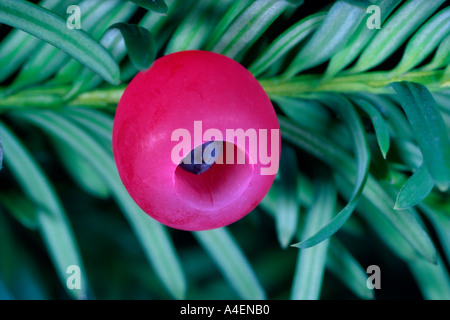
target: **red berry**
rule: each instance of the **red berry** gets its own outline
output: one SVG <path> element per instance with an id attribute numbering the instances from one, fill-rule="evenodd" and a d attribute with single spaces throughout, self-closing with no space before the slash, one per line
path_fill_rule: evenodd
<path id="1" fill-rule="evenodd" d="M 139 206 L 149 215 L 167 226 L 185 230 L 204 230 L 222 227 L 239 220 L 255 208 L 269 190 L 278 169 L 280 146 L 279 126 L 275 112 L 268 97 L 256 79 L 240 64 L 225 56 L 205 51 L 185 51 L 168 55 L 156 60 L 151 68 L 138 74 L 127 87 L 118 105 L 113 128 L 113 145 L 114 155 L 119 174 L 128 192 Z M 208 142 L 214 140 L 223 141 L 222 165 L 219 160 L 210 166 L 200 162 L 202 167 L 198 174 L 194 174 L 178 165 L 183 158 L 188 159 L 191 151 L 200 146 L 199 150 L 205 150 Z M 235 139 L 231 134 L 247 133 L 247 139 Z M 217 133 L 209 137 L 203 136 L 204 132 Z M 236 163 L 243 155 L 244 164 Z"/>

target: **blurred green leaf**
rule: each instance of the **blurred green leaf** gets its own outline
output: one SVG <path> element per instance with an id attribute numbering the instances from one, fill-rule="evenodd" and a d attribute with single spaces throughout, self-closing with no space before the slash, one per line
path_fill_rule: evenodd
<path id="1" fill-rule="evenodd" d="M 213 47 L 220 38 L 222 34 L 226 31 L 230 24 L 233 22 L 237 15 L 241 13 L 243 9 L 247 7 L 251 0 L 242 0 L 240 1 L 231 1 L 232 5 L 228 9 L 223 15 L 221 20 L 217 24 L 212 33 L 208 38 L 207 42 L 205 45 L 205 50 L 211 51 Z"/>
<path id="2" fill-rule="evenodd" d="M 25 251 L 20 247 L 15 247 L 19 249 L 18 256 L 19 261 L 16 261 L 14 273 L 14 281 L 12 281 L 11 290 L 17 300 L 50 300 L 51 295 L 50 293 L 53 286 L 49 287 L 48 279 L 44 275 L 48 277 L 48 273 L 43 273 L 41 269 L 36 264 L 36 259 L 34 255 L 34 258 L 31 252 Z"/>
<path id="3" fill-rule="evenodd" d="M 360 7 L 361 9 L 365 9 L 369 6 L 375 1 L 373 0 L 341 0 L 348 3 L 352 5 Z"/>
<path id="4" fill-rule="evenodd" d="M 342 243 L 340 242 L 335 237 L 331 239 L 326 262 L 327 262 L 327 267 L 336 277 L 340 279 L 342 283 L 352 290 L 354 294 L 363 299 L 374 299 L 374 292 L 368 288 L 366 284 L 367 278 L 367 274 L 363 268 Z"/>
<path id="5" fill-rule="evenodd" d="M 164 0 L 129 0 L 140 6 L 148 10 L 154 11 L 163 14 L 167 14 L 168 8 L 168 7 Z"/>
<path id="6" fill-rule="evenodd" d="M 88 285 L 84 268 L 83 268 L 77 244 L 74 237 L 69 223 L 61 205 L 53 189 L 45 176 L 32 157 L 19 141 L 4 125 L 0 123 L 0 134 L 3 138 L 4 146 L 6 150 L 6 161 L 9 169 L 14 174 L 25 193 L 35 204 L 38 211 L 37 215 L 40 230 L 43 238 L 61 281 L 68 294 L 73 297 L 81 299 L 86 298 Z M 70 289 L 66 286 L 67 268 L 72 265 L 76 265 L 80 267 L 81 273 L 81 289 Z"/>
<path id="7" fill-rule="evenodd" d="M 99 1 L 103 5 L 99 7 L 89 16 L 92 16 L 95 23 L 90 34 L 96 40 L 104 38 L 110 25 L 119 22 L 130 19 L 130 17 L 136 12 L 136 6 L 130 2 L 119 0 L 110 0 L 106 1 Z M 65 63 L 52 79 L 49 82 L 53 84 L 69 83 L 73 82 L 76 77 L 80 75 L 81 70 L 87 69 L 77 61 L 71 58 L 67 63 Z M 112 53 L 114 60 L 119 61 L 116 48 L 106 47 L 106 49 Z M 122 42 L 118 42 L 122 44 L 121 48 L 125 56 L 125 47 Z M 119 32 L 116 32 L 117 38 L 121 38 Z M 108 10 L 108 15 L 104 15 L 105 9 Z M 88 69 L 89 74 L 95 74 Z M 107 45 L 102 41 L 103 46 Z M 92 2 L 92 0 L 88 0 L 87 2 Z M 84 23 L 82 27 L 86 27 Z M 107 8 L 112 5 L 110 9 Z M 92 21 L 90 18 L 88 22 Z"/>
<path id="8" fill-rule="evenodd" d="M 436 0 L 431 2 L 426 0 L 415 0 L 404 3 L 389 19 L 375 37 L 369 44 L 362 53 L 355 66 L 351 68 L 350 72 L 357 73 L 370 69 L 380 64 L 402 45 L 404 41 L 410 37 L 416 29 L 440 7 L 446 0 Z"/>
<path id="9" fill-rule="evenodd" d="M 319 299 L 320 295 L 327 257 L 327 253 L 329 244 L 329 238 L 314 247 L 306 249 L 299 250 L 297 264 L 291 294 L 291 299 L 298 300 L 315 300 Z M 315 196 L 314 201 L 307 215 L 304 228 L 302 235 L 303 239 L 309 237 L 323 227 L 331 218 L 334 212 L 337 198 L 336 190 L 332 181 L 327 177 L 317 177 L 315 187 Z"/>
<path id="10" fill-rule="evenodd" d="M 442 81 L 442 87 L 450 87 L 450 63 L 445 69 L 442 78 L 441 83 Z"/>
<path id="11" fill-rule="evenodd" d="M 69 100 L 77 96 L 82 92 L 95 88 L 103 82 L 102 78 L 87 68 L 82 68 L 76 75 L 76 76 L 72 83 L 72 88 L 67 94 L 64 98 L 65 100 Z M 107 31 L 101 40 L 101 44 L 105 47 L 112 51 L 115 56 L 116 60 L 121 60 L 126 54 L 124 42 L 122 37 L 119 31 L 115 29 Z M 120 55 L 120 59 L 117 59 L 118 55 Z M 123 51 L 121 50 L 123 47 Z"/>
<path id="12" fill-rule="evenodd" d="M 320 13 L 311 15 L 299 21 L 276 38 L 270 45 L 252 64 L 249 68 L 249 71 L 256 77 L 258 76 L 266 70 L 276 62 L 283 58 L 288 52 L 315 30 L 320 23 L 324 20 L 326 13 Z"/>
<path id="13" fill-rule="evenodd" d="M 450 114 L 450 96 L 449 94 L 450 92 L 446 92 L 444 91 L 440 93 L 438 92 L 433 92 L 433 97 L 443 113 L 444 114 Z M 450 56 L 450 50 L 449 53 L 449 58 Z"/>
<path id="14" fill-rule="evenodd" d="M 68 108 L 63 111 L 63 114 L 69 118 L 75 121 L 89 131 L 98 142 L 108 151 L 112 152 L 112 138 L 113 118 L 110 116 L 100 111 L 92 109 L 80 107 L 76 107 L 72 108 Z"/>
<path id="15" fill-rule="evenodd" d="M 371 119 L 377 138 L 378 144 L 384 159 L 386 159 L 386 156 L 389 150 L 390 144 L 390 138 L 388 128 L 386 124 L 384 119 L 379 111 L 370 103 L 361 99 L 355 101 L 357 105 L 367 113 Z"/>
<path id="16" fill-rule="evenodd" d="M 450 33 L 440 44 L 436 52 L 433 57 L 432 61 L 428 64 L 426 66 L 422 67 L 422 70 L 433 70 L 441 68 L 446 66 L 450 64 Z"/>
<path id="17" fill-rule="evenodd" d="M 361 52 L 364 48 L 379 31 L 376 29 L 369 29 L 364 19 L 363 19 L 356 31 L 352 35 L 346 46 L 334 54 L 331 59 L 324 76 L 325 79 L 331 79 L 343 69 L 349 65 Z M 366 6 L 362 9 L 366 10 L 369 5 L 378 5 L 380 8 L 380 23 L 382 24 L 396 7 L 400 4 L 401 0 L 377 0 Z"/>
<path id="18" fill-rule="evenodd" d="M 32 52 L 42 44 L 38 38 L 34 37 L 29 34 L 18 29 L 14 29 L 0 42 L 0 70 L 3 70 L 0 74 L 0 82 L 7 78 L 18 69 L 29 55 Z M 63 14 L 66 10 L 67 6 L 65 2 L 60 0 L 44 0 L 39 3 L 39 5 L 58 14 Z"/>
<path id="19" fill-rule="evenodd" d="M 337 1 L 329 11 L 323 23 L 308 42 L 303 46 L 300 52 L 294 59 L 283 75 L 286 78 L 291 77 L 304 70 L 318 65 L 330 58 L 334 54 L 344 47 L 352 35 L 356 30 L 365 15 L 365 11 L 359 7 L 343 1 Z"/>
<path id="20" fill-rule="evenodd" d="M 222 54 L 234 59 L 243 54 L 261 35 L 283 11 L 287 9 L 290 5 L 289 3 L 283 0 L 256 0 L 239 15 L 235 19 L 213 48 L 212 51 Z"/>
<path id="21" fill-rule="evenodd" d="M 367 180 L 370 160 L 370 156 L 367 142 L 364 130 L 360 119 L 352 105 L 349 101 L 342 97 L 330 95 L 323 95 L 328 105 L 333 107 L 347 124 L 353 138 L 357 162 L 356 183 L 354 191 L 350 200 L 347 204 L 327 225 L 320 229 L 317 233 L 295 245 L 301 248 L 305 248 L 310 247 L 326 239 L 338 231 L 351 215 L 357 204 Z"/>
<path id="22" fill-rule="evenodd" d="M 394 137 L 408 140 L 412 138 L 412 131 L 410 126 L 405 116 L 400 107 L 386 97 L 387 96 L 373 94 L 368 92 L 360 92 L 352 94 L 353 95 L 366 100 L 376 107 L 382 115 L 388 122 L 391 126 L 391 131 Z"/>
<path id="23" fill-rule="evenodd" d="M 282 148 L 279 171 L 280 169 L 280 181 L 278 181 L 279 187 L 277 190 L 276 217 L 276 227 L 278 238 L 282 248 L 286 248 L 292 240 L 297 229 L 300 206 L 298 200 L 298 162 L 295 150 L 290 146 L 285 144 Z"/>
<path id="24" fill-rule="evenodd" d="M 437 208 L 436 201 L 431 201 L 431 196 L 419 205 L 419 206 L 431 223 L 436 231 L 439 239 L 447 258 L 447 261 L 450 262 L 450 233 L 447 231 L 450 230 L 450 215 L 448 214 L 450 207 L 450 203 L 444 200 L 444 203 L 447 204 L 447 208 Z"/>
<path id="25" fill-rule="evenodd" d="M 50 296 L 49 291 L 55 287 L 48 282 L 48 276 L 53 271 L 47 270 L 43 271 L 40 267 L 40 261 L 36 261 L 36 251 L 28 251 L 28 247 L 24 246 L 23 238 L 16 233 L 12 225 L 5 217 L 4 213 L 0 210 L 0 243 L 2 250 L 0 257 L 0 281 L 4 287 L 3 289 L 8 291 L 9 298 L 16 300 L 49 300 Z M 6 298 L 2 296 L 0 291 L 0 300 Z"/>
<path id="26" fill-rule="evenodd" d="M 423 162 L 423 157 L 421 152 L 418 146 L 412 142 L 407 140 L 397 139 L 393 139 L 393 151 L 395 151 L 395 156 L 398 156 L 398 161 L 404 164 L 405 170 L 412 171 L 419 169 Z M 400 165 L 402 164 L 395 163 L 395 165 Z"/>
<path id="27" fill-rule="evenodd" d="M 178 259 L 169 236 L 166 230 L 162 225 L 151 218 L 140 209 L 130 197 L 120 180 L 112 155 L 108 153 L 93 139 L 87 134 L 72 123 L 60 116 L 54 113 L 46 111 L 32 113 L 26 113 L 14 114 L 37 125 L 43 130 L 53 137 L 62 141 L 75 150 L 87 160 L 92 165 L 108 184 L 114 197 L 122 210 L 141 244 L 147 258 L 154 267 L 160 278 L 173 296 L 179 299 L 184 298 L 186 287 L 185 279 Z"/>
<path id="28" fill-rule="evenodd" d="M 0 74 L 0 82 L 6 79 L 12 74 L 20 67 L 31 51 L 35 50 L 40 44 L 40 40 L 34 37 L 29 34 L 17 29 L 15 29 L 7 35 L 0 44 L 0 68 L 2 71 Z"/>
<path id="29" fill-rule="evenodd" d="M 110 194 L 110 188 L 106 185 L 105 181 L 91 164 L 65 144 L 54 139 L 54 144 L 63 160 L 62 161 L 72 178 L 87 192 L 99 198 L 107 198 Z M 84 108 L 72 108 L 64 110 L 63 114 L 83 127 L 87 130 L 91 132 L 93 136 L 107 151 L 112 152 L 112 133 L 113 119 L 100 111 Z"/>
<path id="30" fill-rule="evenodd" d="M 384 214 L 389 221 L 403 236 L 420 256 L 433 264 L 436 260 L 436 249 L 430 236 L 423 222 L 417 212 L 412 208 L 400 210 L 395 210 L 393 200 L 398 191 L 386 183 L 378 182 L 369 176 L 368 183 L 366 187 L 367 191 L 364 196 L 377 207 L 378 211 Z"/>
<path id="31" fill-rule="evenodd" d="M 436 264 L 432 264 L 426 261 L 420 260 L 410 261 L 408 265 L 425 299 L 432 300 L 450 300 L 450 276 L 441 258 L 439 256 Z"/>
<path id="32" fill-rule="evenodd" d="M 277 214 L 277 201 L 279 184 L 275 181 L 272 185 L 268 192 L 262 200 L 259 205 L 259 207 L 260 207 L 273 218 L 275 219 Z"/>
<path id="33" fill-rule="evenodd" d="M 0 137 L 0 171 L 3 167 L 3 149 L 2 145 L 1 136 Z"/>
<path id="34" fill-rule="evenodd" d="M 171 53 L 188 50 L 200 50 L 209 37 L 213 23 L 212 18 L 214 8 L 213 3 L 206 1 L 201 2 L 197 2 L 183 18 L 185 18 L 178 25 L 165 49 L 165 53 L 166 55 Z"/>
<path id="35" fill-rule="evenodd" d="M 15 300 L 11 293 L 9 291 L 3 283 L 3 282 L 0 278 L 0 299 L 3 300 Z"/>
<path id="36" fill-rule="evenodd" d="M 400 190 L 398 194 L 397 199 L 395 205 L 395 209 L 405 209 L 414 206 L 419 203 L 426 198 L 433 188 L 435 183 L 428 170 L 427 166 L 424 163 L 408 180 L 405 184 Z"/>
<path id="37" fill-rule="evenodd" d="M 75 182 L 86 192 L 98 198 L 105 199 L 111 194 L 108 186 L 107 186 L 102 178 L 89 162 L 88 162 L 71 148 L 67 145 L 53 138 L 53 144 L 61 160 L 62 164 Z"/>
<path id="38" fill-rule="evenodd" d="M 299 123 L 315 132 L 318 132 L 324 134 L 328 131 L 328 127 L 331 123 L 331 117 L 329 111 L 321 104 L 317 101 L 310 99 L 301 99 L 285 97 L 272 96 L 271 98 L 289 118 Z"/>
<path id="39" fill-rule="evenodd" d="M 10 90 L 14 91 L 26 86 L 36 83 L 38 83 L 46 79 L 69 58 L 65 53 L 52 45 L 48 44 L 43 44 L 36 52 L 22 67 L 19 73 L 10 87 Z"/>
<path id="40" fill-rule="evenodd" d="M 437 13 L 422 26 L 414 35 L 408 43 L 401 61 L 396 68 L 392 71 L 395 76 L 406 72 L 418 65 L 437 47 L 446 36 L 450 34 L 450 7 Z"/>
<path id="41" fill-rule="evenodd" d="M 19 73 L 14 79 L 14 83 L 10 86 L 10 90 L 16 90 L 20 88 L 46 80 L 50 76 L 59 69 L 62 65 L 68 61 L 70 57 L 63 51 L 56 47 L 48 43 L 42 43 L 42 46 L 31 55 L 26 60 Z M 82 1 L 80 4 L 80 10 L 83 14 L 82 28 L 87 32 L 91 32 L 94 27 L 99 24 L 104 16 L 104 12 L 108 12 L 117 5 L 117 1 L 111 0 L 106 2 L 92 1 Z M 65 8 L 72 4 L 71 0 L 66 0 L 62 2 Z"/>
<path id="42" fill-rule="evenodd" d="M 399 257 L 407 261 L 418 259 L 424 259 L 433 263 L 436 259 L 436 252 L 432 242 L 426 232 L 418 222 L 418 218 L 414 212 L 407 210 L 399 212 L 394 210 L 390 205 L 392 201 L 385 203 L 381 203 L 381 201 L 386 201 L 388 196 L 382 187 L 373 182 L 369 177 L 368 184 L 362 197 L 359 202 L 357 210 L 375 234 Z M 350 198 L 352 187 L 351 183 L 341 176 L 335 173 L 335 179 L 339 190 L 346 198 Z"/>
<path id="43" fill-rule="evenodd" d="M 395 237 L 394 246 L 401 241 L 402 249 L 397 251 L 401 257 L 403 252 L 415 252 L 429 261 L 435 261 L 436 253 L 433 243 L 424 229 L 417 216 L 412 210 L 405 210 L 400 213 L 393 209 L 394 205 L 394 201 L 384 188 L 374 179 L 369 174 L 363 193 L 363 199 L 367 199 L 368 203 L 374 212 L 378 213 L 380 217 L 374 215 L 374 218 L 380 219 L 384 225 L 384 229 L 393 229 L 392 233 L 396 232 Z M 353 160 L 347 153 L 324 137 L 316 133 L 312 133 L 298 124 L 294 124 L 282 116 L 279 116 L 282 137 L 308 152 L 314 155 L 334 169 L 341 177 L 343 181 L 339 190 L 341 192 L 345 191 L 347 199 L 351 198 L 354 192 L 353 182 L 356 176 L 356 168 L 352 165 Z M 362 210 L 361 213 L 366 212 Z"/>
<path id="44" fill-rule="evenodd" d="M 290 3 L 295 6 L 299 6 L 303 4 L 304 2 L 304 0 L 284 0 Z"/>
<path id="45" fill-rule="evenodd" d="M 217 265 L 219 269 L 230 284 L 236 291 L 242 299 L 253 300 L 261 300 L 267 297 L 252 268 L 241 250 L 226 228 L 221 228 L 212 230 L 193 232 L 193 234 Z"/>
<path id="46" fill-rule="evenodd" d="M 405 82 L 397 83 L 391 84 L 399 97 L 401 105 L 406 114 L 414 133 L 415 138 L 422 152 L 424 161 L 427 167 L 429 172 L 435 181 L 437 186 L 441 190 L 447 190 L 450 186 L 450 141 L 447 129 L 437 106 L 431 94 L 425 86 L 415 83 Z"/>
<path id="47" fill-rule="evenodd" d="M 21 263 L 18 252 L 18 243 L 17 238 L 13 232 L 11 228 L 10 224 L 6 218 L 4 211 L 0 208 L 0 233 L 3 237 L 0 237 L 0 246 L 2 249 L 2 253 L 0 256 L 0 281 L 3 280 L 5 286 L 10 287 L 13 283 L 13 281 L 18 264 Z"/>
<path id="48" fill-rule="evenodd" d="M 119 80 L 119 68 L 117 64 L 111 56 L 109 52 L 85 32 L 77 29 L 68 29 L 66 25 L 66 21 L 52 12 L 36 5 L 22 0 L 8 0 L 0 2 L 0 22 L 25 31 L 61 49 L 101 76 L 107 81 L 113 84 L 117 84 Z"/>
<path id="49" fill-rule="evenodd" d="M 118 63 L 125 57 L 127 52 L 125 42 L 119 30 L 115 29 L 106 29 L 112 24 L 118 21 L 129 19 L 135 12 L 136 7 L 131 2 L 121 2 L 119 6 L 115 6 L 107 20 L 103 22 L 106 31 L 102 32 L 99 36 L 101 45 L 107 49 Z M 65 96 L 65 99 L 71 99 L 83 91 L 94 88 L 101 84 L 103 80 L 100 76 L 93 72 L 88 67 L 82 67 L 79 71 L 75 72 L 77 65 L 75 61 L 71 61 L 76 64 L 68 64 L 65 69 L 60 76 L 66 80 L 71 79 L 72 87 L 71 91 Z M 70 77 L 66 74 L 70 72 L 74 72 Z"/>
<path id="50" fill-rule="evenodd" d="M 76 63 L 74 64 L 69 64 L 61 75 L 62 80 L 72 79 L 72 83 L 73 87 L 69 93 L 65 97 L 65 99 L 71 99 L 83 91 L 97 87 L 98 85 L 102 83 L 102 78 L 93 72 L 88 68 L 83 68 L 79 71 L 73 74 L 69 74 L 78 68 Z M 102 46 L 109 50 L 116 61 L 121 61 L 126 55 L 126 49 L 125 42 L 119 30 L 115 29 L 108 29 L 103 35 L 100 42 Z M 110 22 L 114 23 L 123 19 L 127 19 L 131 17 L 135 11 L 135 6 L 128 2 L 126 2 L 121 5 L 115 7 L 113 11 L 114 13 L 108 21 L 108 27 Z"/>
<path id="51" fill-rule="evenodd" d="M 5 192 L 0 194 L 0 202 L 10 214 L 14 216 L 21 224 L 30 229 L 36 229 L 38 226 L 37 211 L 33 204 L 30 200 L 15 192 L 9 191 L 11 192 Z"/>
<path id="52" fill-rule="evenodd" d="M 126 23 L 116 23 L 109 28 L 117 28 L 121 32 L 126 44 L 129 56 L 131 61 L 135 67 L 139 70 L 145 70 L 149 68 L 155 59 L 156 55 L 156 48 L 155 41 L 152 34 L 148 30 L 143 27 Z"/>
<path id="53" fill-rule="evenodd" d="M 370 171 L 374 178 L 378 179 L 376 180 L 388 181 L 392 182 L 394 180 L 392 171 L 395 170 L 389 166 L 389 162 L 386 161 L 381 152 L 378 144 L 378 140 L 376 136 L 372 133 L 368 133 L 367 135 L 369 150 L 371 154 L 371 158 Z"/>

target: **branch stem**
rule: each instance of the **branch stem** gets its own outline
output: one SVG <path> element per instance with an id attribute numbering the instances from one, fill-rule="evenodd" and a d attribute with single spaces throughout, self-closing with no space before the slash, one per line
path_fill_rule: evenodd
<path id="1" fill-rule="evenodd" d="M 400 76 L 394 76 L 389 72 L 373 72 L 354 75 L 344 74 L 325 82 L 320 74 L 307 74 L 288 79 L 277 78 L 259 79 L 260 83 L 269 96 L 301 97 L 313 92 L 333 92 L 348 93 L 361 91 L 384 94 L 394 93 L 392 88 L 386 85 L 392 82 L 401 81 L 408 81 L 415 82 L 425 85 L 431 91 L 439 91 L 446 88 L 441 80 L 443 76 L 443 71 L 437 71 L 413 71 Z M 114 110 L 120 99 L 126 86 L 107 87 L 85 92 L 70 100 L 64 98 L 70 90 L 71 86 L 66 86 L 31 88 L 16 92 L 9 92 L 7 88 L 0 88 L 0 112 L 21 108 L 47 108 L 55 109 L 65 106 L 79 106 Z"/>

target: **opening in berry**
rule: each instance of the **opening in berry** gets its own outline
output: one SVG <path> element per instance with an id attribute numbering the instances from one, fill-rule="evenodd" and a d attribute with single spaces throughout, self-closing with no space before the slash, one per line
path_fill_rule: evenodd
<path id="1" fill-rule="evenodd" d="M 222 150 L 223 163 L 204 164 L 203 171 L 191 164 L 188 171 L 182 161 L 176 168 L 174 174 L 174 182 L 175 192 L 181 201 L 188 202 L 191 207 L 204 210 L 216 210 L 229 204 L 237 199 L 248 187 L 251 176 L 254 169 L 254 165 L 250 163 L 248 154 L 232 143 L 227 142 L 221 143 L 223 145 Z M 207 153 L 210 142 L 199 147 Z M 226 160 L 228 152 L 233 152 L 233 161 Z M 245 159 L 244 164 L 239 164 L 237 160 L 244 155 Z M 188 156 L 192 159 L 195 148 Z M 221 155 L 216 153 L 213 159 L 216 159 Z M 193 174 L 192 170 L 199 172 Z"/>
<path id="2" fill-rule="evenodd" d="M 205 172 L 210 169 L 217 159 L 222 155 L 223 145 L 223 141 L 210 141 L 192 150 L 182 161 L 179 165 L 184 170 L 197 175 Z"/>

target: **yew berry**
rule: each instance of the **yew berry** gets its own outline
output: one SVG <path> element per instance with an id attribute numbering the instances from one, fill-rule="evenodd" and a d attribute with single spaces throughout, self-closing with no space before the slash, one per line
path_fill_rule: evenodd
<path id="1" fill-rule="evenodd" d="M 113 148 L 115 160 L 122 182 L 133 199 L 151 217 L 170 227 L 186 230 L 204 230 L 222 227 L 239 220 L 255 208 L 269 190 L 278 169 L 280 146 L 279 126 L 274 108 L 265 92 L 256 79 L 240 64 L 225 56 L 205 51 L 185 51 L 167 55 L 155 61 L 151 68 L 136 75 L 127 87 L 117 107 L 113 131 Z"/>

